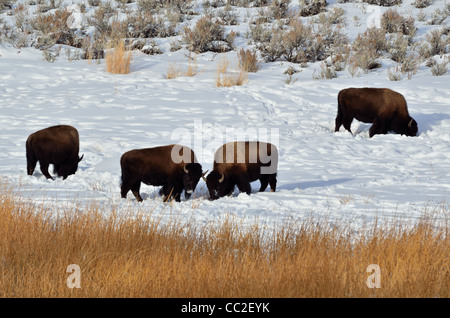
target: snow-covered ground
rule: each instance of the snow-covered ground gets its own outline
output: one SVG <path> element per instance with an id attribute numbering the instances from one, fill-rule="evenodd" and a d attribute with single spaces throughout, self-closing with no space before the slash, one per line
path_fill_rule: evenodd
<path id="1" fill-rule="evenodd" d="M 53 64 L 42 59 L 42 52 L 32 48 L 17 49 L 6 43 L 0 44 L 0 178 L 13 186 L 21 196 L 33 202 L 44 203 L 57 210 L 64 207 L 94 203 L 136 213 L 151 213 L 164 219 L 173 216 L 185 222 L 211 222 L 229 215 L 246 224 L 256 222 L 269 226 L 308 219 L 343 222 L 357 229 L 378 220 L 414 223 L 428 210 L 444 225 L 448 226 L 450 194 L 450 72 L 442 76 L 432 76 L 429 67 L 422 65 L 412 78 L 394 82 L 387 79 L 388 66 L 394 62 L 384 59 L 382 68 L 354 77 L 346 71 L 338 72 L 338 77 L 331 80 L 313 79 L 314 70 L 320 70 L 319 63 L 311 64 L 294 75 L 297 81 L 286 85 L 284 71 L 292 64 L 284 62 L 264 63 L 258 73 L 250 73 L 247 85 L 225 88 L 216 86 L 217 63 L 224 55 L 233 63 L 236 59 L 236 51 L 221 54 L 205 53 L 196 56 L 197 76 L 166 79 L 169 64 L 175 64 L 187 69 L 187 50 L 169 52 L 167 39 L 157 39 L 165 54 L 151 56 L 137 52 L 133 54 L 132 71 L 129 75 L 116 75 L 106 72 L 104 62 L 79 60 L 69 61 L 61 55 Z M 143 185 L 140 192 L 145 201 L 138 203 L 130 192 L 126 200 L 120 197 L 120 156 L 128 150 L 177 143 L 182 143 L 193 148 L 204 170 L 212 169 L 214 151 L 227 140 L 244 138 L 275 142 L 280 152 L 277 192 L 258 193 L 259 182 L 252 183 L 253 195 L 236 193 L 232 196 L 209 202 L 206 184 L 201 179 L 191 199 L 177 203 L 165 204 L 159 195 L 159 188 Z M 369 125 L 355 120 L 352 125 L 355 136 L 346 131 L 334 132 L 337 93 L 345 87 L 388 87 L 405 95 L 411 116 L 419 123 L 418 137 L 408 137 L 395 134 L 368 136 Z M 69 124 L 77 128 L 80 135 L 80 155 L 85 154 L 77 172 L 66 179 L 47 180 L 41 173 L 38 165 L 33 177 L 26 174 L 25 140 L 34 131 L 56 124 Z M 348 19 L 359 14 L 363 25 L 371 12 L 362 12 L 355 2 L 341 5 L 347 10 Z M 365 26 L 355 29 L 348 23 L 349 38 L 365 30 Z M 400 9 L 415 13 L 419 12 L 406 0 Z M 423 36 L 431 28 L 424 23 L 415 22 Z M 436 1 L 426 12 L 431 12 L 444 1 Z M 242 37 L 235 41 L 246 46 L 246 40 Z M 329 0 L 330 6 L 338 4 Z"/>

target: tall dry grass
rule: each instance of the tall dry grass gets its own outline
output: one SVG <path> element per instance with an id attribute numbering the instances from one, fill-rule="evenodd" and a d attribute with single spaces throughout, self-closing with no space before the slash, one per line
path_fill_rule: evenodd
<path id="1" fill-rule="evenodd" d="M 220 58 L 217 64 L 216 81 L 216 87 L 224 87 L 239 86 L 243 85 L 248 82 L 248 73 L 244 69 L 236 68 L 236 70 L 229 70 L 229 61 L 225 58 Z"/>
<path id="2" fill-rule="evenodd" d="M 119 217 L 117 211 L 105 211 L 94 205 L 84 211 L 66 210 L 58 212 L 58 216 L 44 207 L 19 202 L 9 189 L 2 187 L 0 199 L 0 297 L 263 297 L 450 297 L 449 246 L 447 229 L 435 229 L 433 219 L 424 219 L 412 228 L 397 226 L 388 227 L 374 226 L 365 236 L 353 236 L 349 226 L 337 226 L 325 221 L 308 221 L 301 224 L 290 224 L 273 231 L 257 225 L 247 229 L 230 217 L 205 225 L 171 223 L 164 225 L 150 215 Z M 366 282 L 370 275 L 366 268 L 371 264 L 377 264 L 381 270 L 381 288 L 369 288 Z M 70 264 L 77 264 L 81 270 L 80 288 L 69 288 L 67 282 L 70 274 L 66 271 Z"/>
<path id="3" fill-rule="evenodd" d="M 130 73 L 131 69 L 130 65 L 131 65 L 132 54 L 131 50 L 127 49 L 125 46 L 124 41 L 118 41 L 116 46 L 111 45 L 106 55 L 106 68 L 107 72 L 115 74 L 126 74 Z"/>

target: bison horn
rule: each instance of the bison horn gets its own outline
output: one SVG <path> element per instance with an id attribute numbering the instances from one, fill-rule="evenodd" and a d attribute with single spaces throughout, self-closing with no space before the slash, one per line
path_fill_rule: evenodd
<path id="1" fill-rule="evenodd" d="M 84 155 L 84 153 L 80 158 L 79 156 L 78 162 L 79 162 L 83 159 Z"/>
<path id="2" fill-rule="evenodd" d="M 186 174 L 190 173 L 189 172 L 189 171 L 186 167 L 185 165 L 183 168 L 183 169 Z"/>
<path id="3" fill-rule="evenodd" d="M 201 176 L 204 181 L 206 182 L 206 180 L 205 176 L 208 172 L 210 170 L 205 171 L 207 172 L 202 173 L 202 176 Z"/>
<path id="4" fill-rule="evenodd" d="M 224 181 L 224 177 L 225 177 L 223 173 L 222 172 L 222 176 L 219 180 L 219 183 L 222 183 Z"/>
<path id="5" fill-rule="evenodd" d="M 413 120 L 412 118 L 411 120 L 408 124 L 409 129 L 412 125 L 413 121 Z"/>

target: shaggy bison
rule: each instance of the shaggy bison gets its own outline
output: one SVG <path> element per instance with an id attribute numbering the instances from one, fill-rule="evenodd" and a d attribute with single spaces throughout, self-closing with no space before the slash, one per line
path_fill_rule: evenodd
<path id="1" fill-rule="evenodd" d="M 409 115 L 405 98 L 401 94 L 386 88 L 349 88 L 341 90 L 338 94 L 338 107 L 337 116 L 335 122 L 335 132 L 339 131 L 340 126 L 343 124 L 345 129 L 351 132 L 350 126 L 354 118 L 362 122 L 368 123 L 372 123 L 369 133 L 370 137 L 376 134 L 385 134 L 389 131 L 393 131 L 398 134 L 403 134 L 409 136 L 416 136 L 418 129 L 417 122 Z"/>
<path id="2" fill-rule="evenodd" d="M 269 183 L 272 193 L 276 190 L 277 178 L 276 180 L 278 161 L 278 153 L 277 148 L 273 144 L 262 142 L 247 142 L 240 141 L 238 142 L 231 142 L 223 145 L 216 151 L 214 159 L 213 170 L 205 179 L 210 196 L 210 200 L 214 200 L 232 193 L 237 184 L 239 191 L 251 194 L 251 188 L 250 183 L 259 179 L 261 184 L 259 191 L 264 191 Z"/>
<path id="3" fill-rule="evenodd" d="M 139 203 L 143 200 L 139 193 L 141 181 L 147 185 L 162 186 L 159 194 L 164 196 L 164 200 L 167 201 L 173 197 L 176 201 L 180 202 L 180 197 L 183 190 L 185 191 L 185 198 L 189 198 L 202 175 L 202 167 L 197 161 L 194 153 L 189 147 L 178 145 L 167 145 L 158 147 L 132 150 L 123 154 L 120 160 L 122 174 L 121 179 L 121 197 L 125 198 L 130 189 Z"/>
<path id="4" fill-rule="evenodd" d="M 32 175 L 35 169 L 37 162 L 39 161 L 41 171 L 47 179 L 53 179 L 48 170 L 49 164 L 53 164 L 54 168 L 54 172 L 66 179 L 68 175 L 75 174 L 78 168 L 78 163 L 82 160 L 83 156 L 79 157 L 79 136 L 78 132 L 74 127 L 66 125 L 59 125 L 46 128 L 38 131 L 30 135 L 26 141 L 27 175 Z"/>

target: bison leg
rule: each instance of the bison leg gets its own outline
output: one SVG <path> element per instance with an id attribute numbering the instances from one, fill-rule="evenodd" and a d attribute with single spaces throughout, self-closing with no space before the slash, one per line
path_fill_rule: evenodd
<path id="1" fill-rule="evenodd" d="M 248 194 L 249 196 L 251 193 L 251 189 L 250 180 L 248 176 L 246 175 L 244 175 L 240 177 L 238 182 L 237 185 L 240 192 L 244 192 Z"/>
<path id="2" fill-rule="evenodd" d="M 276 173 L 269 175 L 269 180 L 271 191 L 271 192 L 275 192 L 276 191 L 277 177 L 276 179 L 277 174 Z"/>
<path id="3" fill-rule="evenodd" d="M 176 200 L 174 201 L 180 202 L 181 200 L 181 193 L 182 187 L 175 185 L 171 186 L 173 185 L 165 184 L 160 191 L 160 193 L 161 195 L 162 193 L 164 202 L 168 202 L 173 198 Z"/>
<path id="4" fill-rule="evenodd" d="M 261 175 L 259 181 L 260 179 L 261 186 L 259 190 L 259 192 L 264 192 L 268 185 L 269 181 L 269 175 L 265 174 L 263 174 Z"/>
<path id="5" fill-rule="evenodd" d="M 348 131 L 353 134 L 351 130 L 351 126 L 353 119 L 353 117 L 344 117 L 343 122 L 344 128 Z"/>
<path id="6" fill-rule="evenodd" d="M 44 176 L 48 179 L 50 179 L 54 180 L 54 178 L 49 174 L 48 170 L 49 166 L 49 162 L 41 160 L 40 163 L 40 169 Z"/>
<path id="7" fill-rule="evenodd" d="M 338 132 L 342 124 L 343 124 L 342 115 L 339 115 L 339 113 L 335 120 L 335 132 Z"/>
<path id="8" fill-rule="evenodd" d="M 133 194 L 138 202 L 142 202 L 143 200 L 141 196 L 140 195 L 140 187 L 141 183 L 142 182 L 138 181 L 136 183 L 135 182 L 131 188 L 131 190 Z"/>
<path id="9" fill-rule="evenodd" d="M 369 134 L 370 138 L 374 136 L 376 134 L 387 134 L 387 128 L 385 122 L 377 118 L 377 119 L 374 120 L 373 124 L 369 130 Z"/>

